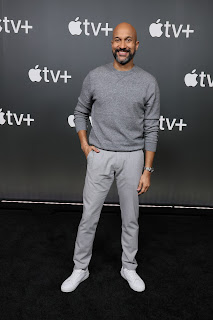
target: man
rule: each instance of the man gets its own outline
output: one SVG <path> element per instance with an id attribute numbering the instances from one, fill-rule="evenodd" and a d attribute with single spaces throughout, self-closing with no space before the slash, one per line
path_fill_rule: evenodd
<path id="1" fill-rule="evenodd" d="M 136 272 L 137 262 L 135 258 L 138 248 L 138 237 L 139 227 L 138 223 L 139 211 L 139 195 L 146 192 L 150 186 L 152 167 L 158 139 L 160 110 L 160 91 L 155 77 L 141 68 L 133 64 L 133 58 L 139 45 L 135 28 L 128 23 L 123 22 L 116 26 L 113 32 L 113 37 L 111 42 L 114 61 L 91 70 L 85 78 L 74 114 L 74 120 L 77 132 L 80 140 L 81 148 L 85 155 L 87 162 L 87 169 L 83 194 L 83 214 L 78 228 L 73 259 L 74 267 L 71 276 L 62 283 L 61 288 L 62 292 L 72 292 L 84 280 L 89 277 L 88 266 L 92 256 L 92 248 L 96 230 L 103 204 L 115 177 L 119 195 L 122 223 L 122 267 L 120 272 L 122 277 L 127 280 L 132 289 L 139 292 L 145 290 L 145 283 Z M 89 145 L 87 139 L 87 130 L 88 120 L 90 113 L 92 118 L 92 127 L 89 137 Z M 145 151 L 145 168 L 144 165 L 144 149 Z"/>

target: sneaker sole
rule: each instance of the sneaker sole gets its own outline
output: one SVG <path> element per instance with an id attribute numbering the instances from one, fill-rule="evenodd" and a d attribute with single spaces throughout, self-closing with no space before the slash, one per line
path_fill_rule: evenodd
<path id="1" fill-rule="evenodd" d="M 141 292 L 145 291 L 145 287 L 143 290 L 138 290 L 132 287 L 126 278 L 124 273 L 122 268 L 120 272 L 120 273 L 123 278 L 127 281 L 132 290 L 139 292 Z"/>
<path id="2" fill-rule="evenodd" d="M 82 281 L 86 280 L 89 276 L 89 272 L 87 273 L 86 273 L 84 277 L 75 285 L 76 286 L 71 289 L 62 289 L 61 287 L 61 291 L 67 293 L 74 291 Z"/>

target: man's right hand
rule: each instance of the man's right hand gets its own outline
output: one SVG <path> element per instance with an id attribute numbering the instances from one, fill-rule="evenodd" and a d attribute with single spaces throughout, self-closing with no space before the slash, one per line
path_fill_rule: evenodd
<path id="1" fill-rule="evenodd" d="M 85 155 L 86 159 L 87 159 L 89 153 L 93 150 L 96 152 L 100 152 L 100 150 L 94 146 L 92 145 L 93 146 L 88 145 L 84 145 L 82 148 L 83 151 Z"/>

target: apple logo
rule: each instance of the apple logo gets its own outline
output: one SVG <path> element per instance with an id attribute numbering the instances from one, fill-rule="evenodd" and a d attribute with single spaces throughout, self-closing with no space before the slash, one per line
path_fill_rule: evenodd
<path id="1" fill-rule="evenodd" d="M 2 112 L 2 107 L 0 110 L 1 111 L 0 114 L 0 124 L 3 125 L 6 121 L 4 118 L 4 114 L 6 113 Z"/>
<path id="2" fill-rule="evenodd" d="M 187 87 L 188 86 L 195 87 L 197 84 L 198 83 L 196 79 L 198 75 L 198 74 L 195 73 L 196 69 L 195 69 L 190 73 L 186 74 L 184 78 L 184 81 Z"/>
<path id="3" fill-rule="evenodd" d="M 159 24 L 160 20 L 159 18 L 156 22 L 157 23 L 152 23 L 149 27 L 149 31 L 151 36 L 154 37 L 160 37 L 163 33 L 161 29 L 163 25 L 164 24 L 160 23 Z"/>
<path id="4" fill-rule="evenodd" d="M 42 78 L 40 75 L 41 69 L 38 69 L 38 65 L 36 65 L 34 70 L 33 68 L 29 70 L 28 74 L 31 81 L 34 82 L 40 82 Z"/>
<path id="5" fill-rule="evenodd" d="M 75 21 L 71 21 L 68 25 L 69 32 L 73 35 L 80 35 L 82 32 L 81 27 L 80 29 L 81 22 L 76 20 L 80 19 L 79 18 L 78 16 L 75 20 Z"/>
<path id="6" fill-rule="evenodd" d="M 75 127 L 74 116 L 75 115 L 69 115 L 68 118 L 68 123 L 70 127 Z M 89 118 L 91 124 L 92 126 L 92 118 L 90 115 Z"/>
<path id="7" fill-rule="evenodd" d="M 71 127 L 75 127 L 74 119 L 74 115 L 70 115 L 68 118 L 68 123 L 70 126 Z"/>

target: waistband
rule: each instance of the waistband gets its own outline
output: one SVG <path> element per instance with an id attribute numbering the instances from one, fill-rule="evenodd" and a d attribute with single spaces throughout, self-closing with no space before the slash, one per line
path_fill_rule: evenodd
<path id="1" fill-rule="evenodd" d="M 124 151 L 116 150 L 110 150 L 104 149 L 96 146 L 94 146 L 100 150 L 110 152 L 120 152 L 118 153 L 127 152 L 125 153 L 129 152 L 142 151 L 140 150 L 144 151 L 143 150 L 142 148 L 134 150 L 122 150 Z"/>

